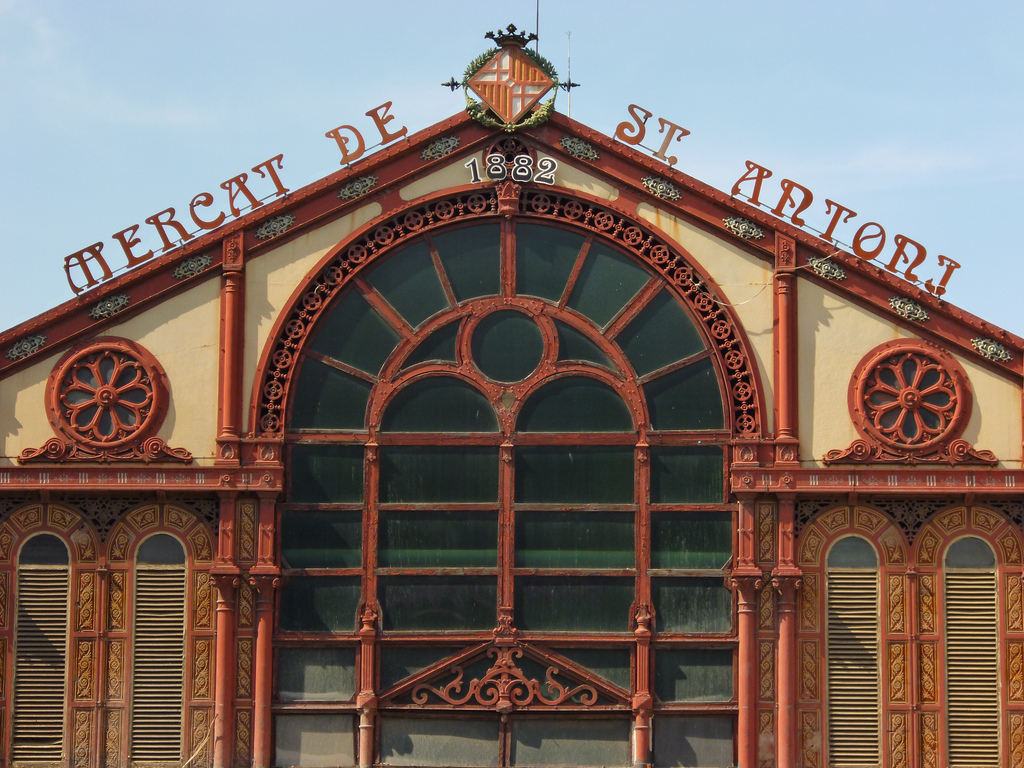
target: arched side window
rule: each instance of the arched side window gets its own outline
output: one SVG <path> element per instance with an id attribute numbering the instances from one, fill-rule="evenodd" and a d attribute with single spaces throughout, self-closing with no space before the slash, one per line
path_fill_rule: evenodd
<path id="1" fill-rule="evenodd" d="M 996 558 L 991 546 L 979 537 L 968 536 L 954 541 L 946 552 L 943 571 L 945 604 L 947 715 L 947 756 L 949 768 L 994 768 L 1000 764 L 1000 688 Z"/>
<path id="2" fill-rule="evenodd" d="M 828 765 L 832 768 L 857 767 L 880 764 L 879 605 L 878 556 L 871 543 L 857 536 L 846 536 L 835 543 L 828 553 L 826 578 L 827 602 L 827 681 Z"/>
<path id="3" fill-rule="evenodd" d="M 135 567 L 134 630 L 132 662 L 132 687 L 130 716 L 131 758 L 136 761 L 176 761 L 182 758 L 182 743 L 184 691 L 186 580 L 186 557 L 182 544 L 170 534 L 158 533 L 145 540 L 138 549 Z"/>
<path id="4" fill-rule="evenodd" d="M 11 751 L 12 761 L 59 761 L 65 753 L 66 680 L 69 613 L 69 552 L 63 541 L 55 535 L 39 534 L 27 540 L 20 552 L 17 574 L 17 611 L 14 647 L 14 685 Z"/>

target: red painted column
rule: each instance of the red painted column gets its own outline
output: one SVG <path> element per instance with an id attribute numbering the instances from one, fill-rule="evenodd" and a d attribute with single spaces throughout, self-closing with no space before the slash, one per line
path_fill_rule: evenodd
<path id="1" fill-rule="evenodd" d="M 232 749 L 234 740 L 233 719 L 234 622 L 235 590 L 241 581 L 237 574 L 214 574 L 214 579 L 217 589 L 216 616 L 216 652 L 214 703 L 214 768 L 229 768 L 232 764 Z"/>
<path id="2" fill-rule="evenodd" d="M 797 679 L 796 626 L 796 595 L 801 583 L 800 579 L 801 573 L 795 564 L 794 510 L 795 502 L 791 494 L 779 497 L 779 563 L 773 578 L 773 586 L 779 592 L 778 609 L 778 635 L 776 677 L 777 727 L 777 768 L 796 768 L 798 726 L 796 714 Z"/>
<path id="3" fill-rule="evenodd" d="M 271 704 L 273 685 L 273 644 L 275 593 L 280 584 L 280 573 L 275 560 L 276 494 L 262 494 L 260 498 L 257 543 L 257 563 L 250 571 L 250 583 L 256 590 L 256 632 L 253 693 L 254 704 L 252 745 L 253 753 L 252 768 L 269 768 L 272 762 L 272 727 Z"/>
<path id="4" fill-rule="evenodd" d="M 217 462 L 235 464 L 239 463 L 239 438 L 241 418 L 242 387 L 241 376 L 245 346 L 244 329 L 244 284 L 242 236 L 241 231 L 223 240 L 220 328 L 220 355 L 219 368 Z"/>
<path id="5" fill-rule="evenodd" d="M 776 463 L 796 463 L 798 459 L 798 405 L 797 356 L 798 352 L 796 290 L 794 277 L 796 255 L 794 240 L 777 233 L 776 240 L 776 258 L 774 283 L 775 361 L 775 400 L 777 448 Z"/>
<path id="6" fill-rule="evenodd" d="M 735 546 L 736 563 L 731 576 L 731 585 L 737 596 L 738 668 L 737 674 L 738 724 L 737 730 L 738 762 L 740 768 L 755 768 L 757 762 L 758 726 L 756 716 L 757 670 L 756 631 L 756 591 L 761 587 L 763 574 L 756 564 L 755 520 L 755 496 L 751 494 L 739 494 L 737 529 Z"/>
<path id="7" fill-rule="evenodd" d="M 638 605 L 635 617 L 636 625 L 634 632 L 637 644 L 636 692 L 632 703 L 634 714 L 634 768 L 650 765 L 651 743 L 651 714 L 653 702 L 649 689 L 650 671 L 650 663 L 651 615 L 646 602 L 642 602 Z"/>

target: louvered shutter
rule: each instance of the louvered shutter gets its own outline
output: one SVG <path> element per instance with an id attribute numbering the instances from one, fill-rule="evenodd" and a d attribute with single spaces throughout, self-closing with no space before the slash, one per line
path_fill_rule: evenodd
<path id="1" fill-rule="evenodd" d="M 946 629 L 948 764 L 950 768 L 997 768 L 999 764 L 999 690 L 996 585 L 994 572 L 973 572 L 949 570 L 945 575 Z"/>
<path id="2" fill-rule="evenodd" d="M 829 570 L 828 575 L 827 672 L 828 752 L 830 768 L 877 768 L 880 764 L 880 716 L 878 578 L 875 571 Z"/>
<path id="3" fill-rule="evenodd" d="M 14 689 L 11 750 L 13 760 L 52 761 L 60 760 L 63 755 L 66 690 L 66 660 L 67 652 L 69 575 L 67 566 L 58 568 L 30 566 L 19 568 L 18 579 Z"/>
<path id="4" fill-rule="evenodd" d="M 131 725 L 131 756 L 137 761 L 177 760 L 181 759 L 183 695 L 183 676 L 185 652 L 185 569 L 181 567 L 140 567 L 136 570 L 136 580 Z"/>

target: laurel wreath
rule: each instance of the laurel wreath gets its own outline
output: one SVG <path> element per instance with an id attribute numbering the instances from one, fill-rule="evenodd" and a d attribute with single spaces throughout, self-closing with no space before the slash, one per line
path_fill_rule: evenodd
<path id="1" fill-rule="evenodd" d="M 499 52 L 499 48 L 493 47 L 477 57 L 467 66 L 462 81 L 467 111 L 474 120 L 488 128 L 496 128 L 511 133 L 518 129 L 534 127 L 547 121 L 553 112 L 555 99 L 559 85 L 557 72 L 549 61 L 535 52 L 525 48 L 520 49 L 553 81 L 554 96 L 533 110 L 524 119 L 517 123 L 505 123 L 490 116 L 486 107 L 471 97 L 469 90 L 469 80 Z"/>

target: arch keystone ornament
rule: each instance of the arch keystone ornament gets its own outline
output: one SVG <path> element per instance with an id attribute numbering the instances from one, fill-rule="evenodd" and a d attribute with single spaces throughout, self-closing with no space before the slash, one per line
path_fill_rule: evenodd
<path id="1" fill-rule="evenodd" d="M 80 461 L 84 462 L 165 461 L 192 463 L 192 454 L 183 448 L 172 448 L 162 439 L 155 436 L 165 417 L 169 401 L 165 373 L 157 360 L 144 348 L 129 340 L 112 337 L 103 337 L 75 346 L 62 357 L 51 373 L 46 386 L 45 405 L 48 417 L 56 436 L 37 449 L 25 449 L 18 459 L 19 463 Z"/>
<path id="2" fill-rule="evenodd" d="M 962 368 L 955 359 L 934 345 L 923 341 L 905 339 L 884 343 L 867 354 L 858 365 L 851 380 L 848 396 L 851 418 L 862 439 L 856 440 L 846 449 L 829 451 L 823 458 L 824 463 L 898 463 L 995 464 L 998 460 L 991 451 L 975 449 L 961 436 L 971 415 L 972 400 L 969 382 Z"/>

